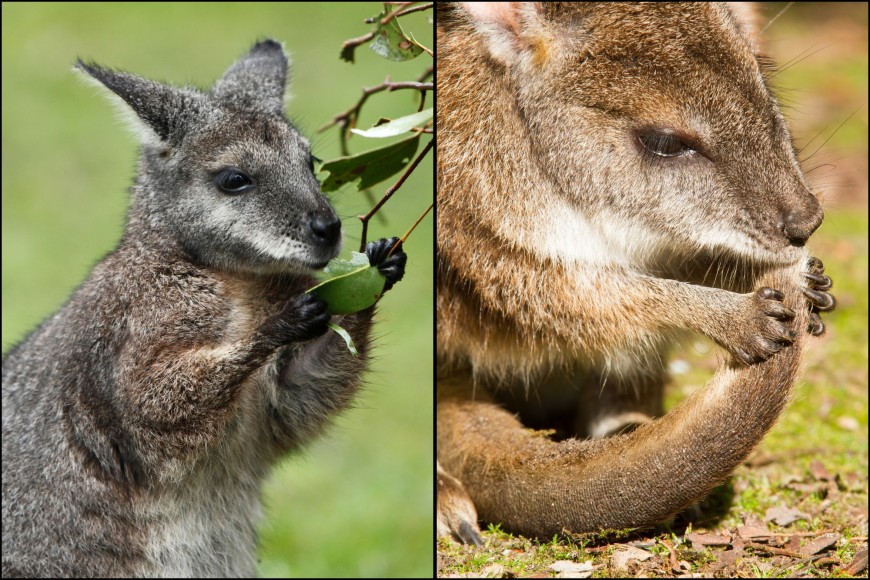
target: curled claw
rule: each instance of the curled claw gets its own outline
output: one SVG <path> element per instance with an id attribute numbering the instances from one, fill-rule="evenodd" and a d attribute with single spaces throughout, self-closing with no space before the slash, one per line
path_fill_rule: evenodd
<path id="1" fill-rule="evenodd" d="M 766 287 L 759 288 L 756 293 L 760 297 L 764 299 L 780 301 L 780 302 L 784 300 L 784 296 L 781 292 L 765 286 Z"/>
<path id="2" fill-rule="evenodd" d="M 826 291 L 830 289 L 833 284 L 832 280 L 828 276 L 820 275 L 821 274 L 804 273 L 804 277 L 811 281 L 811 287 L 816 290 Z"/>
<path id="3" fill-rule="evenodd" d="M 810 257 L 807 261 L 807 267 L 810 274 L 816 274 L 820 275 L 824 273 L 825 268 L 821 260 L 815 257 Z"/>
<path id="4" fill-rule="evenodd" d="M 402 243 L 396 236 L 388 239 L 383 238 L 379 240 L 368 243 L 366 247 L 366 255 L 368 256 L 370 265 L 377 267 L 380 272 L 386 277 L 386 282 L 384 288 L 384 292 L 390 289 L 394 284 L 402 279 L 404 275 L 407 259 L 407 255 L 402 248 Z"/>
<path id="5" fill-rule="evenodd" d="M 821 336 L 825 331 L 825 326 L 818 313 L 833 310 L 836 306 L 836 300 L 833 295 L 828 292 L 832 287 L 833 283 L 830 277 L 823 275 L 825 265 L 818 258 L 810 257 L 807 261 L 807 271 L 803 275 L 808 282 L 807 286 L 801 289 L 809 304 L 810 313 L 806 331 L 815 336 Z"/>
<path id="6" fill-rule="evenodd" d="M 390 252 L 399 240 L 396 236 L 391 238 L 382 238 L 378 240 L 369 242 L 366 246 L 365 252 L 369 259 L 370 265 L 376 267 L 386 260 Z M 394 252 L 401 252 L 401 243 Z"/>
<path id="7" fill-rule="evenodd" d="M 807 327 L 807 331 L 814 336 L 821 336 L 825 331 L 825 326 L 819 315 L 819 314 L 812 312 L 809 315 L 809 319 Z"/>
<path id="8" fill-rule="evenodd" d="M 823 312 L 833 310 L 836 305 L 834 297 L 826 292 L 822 292 L 806 288 L 801 288 L 802 292 L 808 299 L 811 304 L 814 311 L 819 311 Z"/>

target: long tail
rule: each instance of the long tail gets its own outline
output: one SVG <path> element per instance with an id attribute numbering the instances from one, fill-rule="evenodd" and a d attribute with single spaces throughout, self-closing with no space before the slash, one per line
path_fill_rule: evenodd
<path id="1" fill-rule="evenodd" d="M 628 434 L 592 441 L 572 440 L 554 442 L 524 427 L 514 416 L 489 401 L 469 400 L 466 387 L 439 384 L 438 425 L 439 461 L 465 484 L 482 520 L 501 523 L 509 530 L 531 536 L 548 537 L 565 529 L 576 532 L 641 526 L 659 522 L 707 494 L 739 465 L 773 425 L 787 403 L 798 371 L 807 336 L 801 331 L 795 343 L 762 363 L 747 367 L 732 362 L 724 364 L 704 388 L 664 416 Z M 807 328 L 809 312 L 801 292 L 803 267 L 793 266 L 769 273 L 760 284 L 783 290 L 786 305 L 796 313 L 795 328 Z"/>

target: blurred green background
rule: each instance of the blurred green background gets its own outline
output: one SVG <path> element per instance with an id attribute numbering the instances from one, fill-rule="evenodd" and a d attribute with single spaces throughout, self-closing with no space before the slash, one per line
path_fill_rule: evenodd
<path id="1" fill-rule="evenodd" d="M 314 154 L 325 160 L 338 155 L 336 130 L 315 136 L 315 130 L 355 103 L 362 87 L 377 84 L 389 74 L 393 80 L 414 80 L 431 61 L 426 55 L 407 63 L 388 62 L 362 46 L 353 65 L 338 59 L 341 42 L 371 30 L 362 20 L 383 10 L 381 3 L 201 4 L 171 3 L 2 3 L 2 343 L 4 352 L 57 308 L 120 238 L 139 145 L 106 98 L 78 79 L 71 69 L 77 56 L 153 79 L 207 88 L 258 39 L 270 37 L 283 41 L 293 60 L 288 115 L 312 141 Z M 433 569 L 433 219 L 430 214 L 405 243 L 409 259 L 406 277 L 382 302 L 377 326 L 375 359 L 355 408 L 342 415 L 328 435 L 299 455 L 285 459 L 275 471 L 264 492 L 265 520 L 261 528 L 261 576 L 431 577 Z M 370 226 L 369 239 L 404 233 L 432 200 L 431 155 L 380 213 Z M 416 96 L 407 90 L 372 97 L 365 106 L 362 127 L 369 127 L 381 116 L 396 116 L 416 111 Z M 345 250 L 357 248 L 361 230 L 356 216 L 372 205 L 349 187 L 331 197 L 345 221 Z M 432 48 L 431 11 L 403 18 L 403 25 L 423 44 Z M 355 137 L 350 142 L 353 152 L 381 146 L 383 142 Z M 376 187 L 378 198 L 389 183 Z"/>

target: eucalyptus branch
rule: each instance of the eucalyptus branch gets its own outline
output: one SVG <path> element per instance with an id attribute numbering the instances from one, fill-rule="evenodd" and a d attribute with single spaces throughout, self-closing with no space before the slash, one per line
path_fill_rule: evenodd
<path id="1" fill-rule="evenodd" d="M 409 60 L 424 53 L 434 58 L 433 50 L 419 44 L 413 37 L 403 31 L 397 19 L 412 13 L 434 9 L 434 2 L 384 2 L 384 9 L 379 16 L 366 19 L 365 23 L 374 25 L 374 29 L 367 34 L 347 41 L 342 45 L 341 58 L 353 63 L 355 50 L 362 44 L 371 43 L 372 47 L 380 56 L 393 60 Z M 354 104 L 317 130 L 319 134 L 333 127 L 339 128 L 339 144 L 342 157 L 353 159 L 348 144 L 353 129 L 359 125 L 363 107 L 371 96 L 383 92 L 391 92 L 395 90 L 419 90 L 420 98 L 417 113 L 426 110 L 427 93 L 434 90 L 434 66 L 430 64 L 414 81 L 393 81 L 388 77 L 380 84 L 362 89 L 362 93 Z M 433 136 L 423 149 L 404 170 L 400 178 L 390 187 L 376 203 L 374 193 L 367 187 L 361 190 L 369 204 L 374 204 L 368 214 L 357 216 L 362 222 L 361 251 L 365 247 L 369 222 L 400 187 L 434 146 L 434 121 L 430 120 L 421 126 L 404 129 L 418 135 L 425 134 Z M 359 171 L 369 171 L 373 166 L 360 165 Z M 429 213 L 431 207 L 420 216 L 417 223 Z M 416 224 L 407 232 L 405 238 L 413 229 Z M 390 172 L 400 169 L 401 165 Z"/>
<path id="2" fill-rule="evenodd" d="M 370 96 L 379 92 L 406 89 L 415 89 L 423 93 L 434 90 L 434 83 L 430 82 L 411 81 L 395 82 L 390 81 L 389 77 L 386 77 L 384 82 L 371 87 L 364 87 L 362 90 L 362 95 L 356 104 L 333 118 L 333 120 L 318 129 L 318 133 L 322 132 L 335 125 L 341 125 L 343 134 L 348 129 L 354 127 L 363 105 Z M 428 72 L 431 75 L 431 66 Z"/>
<path id="3" fill-rule="evenodd" d="M 364 251 L 367 238 L 367 227 L 369 221 L 403 184 L 406 180 L 432 148 L 434 144 L 434 139 L 431 139 L 413 161 L 406 169 L 396 183 L 387 189 L 384 195 L 366 215 L 357 217 L 362 221 L 362 230 L 360 252 Z"/>
<path id="4" fill-rule="evenodd" d="M 389 23 L 392 19 L 415 12 L 433 8 L 434 3 L 427 3 L 416 6 L 412 6 L 416 2 L 385 2 L 384 4 L 408 8 L 402 8 L 387 15 L 381 19 L 378 23 L 382 26 Z M 349 48 L 355 48 L 368 42 L 375 37 L 376 29 L 363 36 L 345 41 L 342 46 L 342 52 Z M 429 56 L 434 56 L 432 50 L 426 47 L 419 45 Z M 370 25 L 377 21 L 373 18 L 369 18 L 364 21 Z"/>
<path id="5" fill-rule="evenodd" d="M 430 2 L 403 9 L 393 13 L 395 17 L 403 16 L 414 12 L 427 10 L 433 8 L 434 4 L 433 2 Z M 407 5 L 414 4 L 414 2 L 386 2 L 386 4 L 395 5 Z"/>

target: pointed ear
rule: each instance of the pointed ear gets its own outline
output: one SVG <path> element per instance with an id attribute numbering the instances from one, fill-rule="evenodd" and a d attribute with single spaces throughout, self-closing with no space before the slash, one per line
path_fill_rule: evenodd
<path id="1" fill-rule="evenodd" d="M 284 107 L 284 97 L 288 74 L 288 59 L 281 45 L 272 39 L 256 43 L 249 52 L 230 67 L 212 89 L 211 94 L 223 104 L 240 110 L 282 115 Z"/>
<path id="2" fill-rule="evenodd" d="M 126 72 L 113 70 L 79 60 L 74 68 L 85 73 L 118 96 L 133 111 L 143 127 L 164 142 L 177 143 L 181 141 L 191 126 L 196 123 L 205 104 L 203 96 L 190 89 L 179 89 L 151 81 Z"/>
<path id="3" fill-rule="evenodd" d="M 525 53 L 531 54 L 539 65 L 546 60 L 550 44 L 552 40 L 546 29 L 546 19 L 543 13 L 545 4 L 538 2 L 462 2 L 455 4 L 456 8 L 482 37 L 491 56 L 497 61 L 508 66 L 516 65 Z"/>

